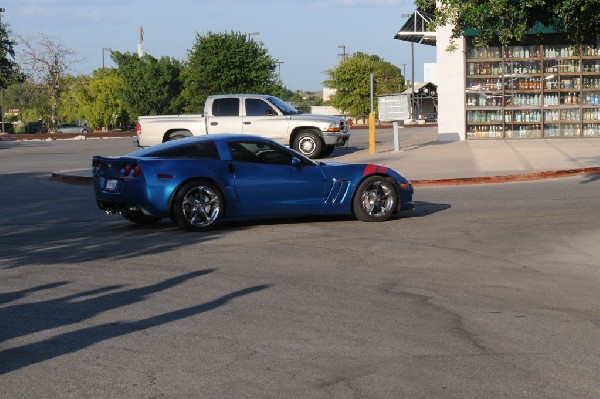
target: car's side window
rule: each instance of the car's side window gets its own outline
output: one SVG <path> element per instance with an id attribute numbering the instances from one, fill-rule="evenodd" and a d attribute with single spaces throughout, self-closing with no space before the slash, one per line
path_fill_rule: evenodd
<path id="1" fill-rule="evenodd" d="M 275 115 L 276 113 L 270 105 L 264 101 L 260 99 L 250 99 L 245 99 L 246 116 L 256 116 Z"/>
<path id="2" fill-rule="evenodd" d="M 277 165 L 291 165 L 293 154 L 284 149 L 270 143 L 250 141 L 232 141 L 228 143 L 233 161 L 257 163 Z"/>
<path id="3" fill-rule="evenodd" d="M 239 116 L 239 98 L 222 98 L 220 99 L 215 99 L 212 104 L 212 115 L 217 116 Z"/>

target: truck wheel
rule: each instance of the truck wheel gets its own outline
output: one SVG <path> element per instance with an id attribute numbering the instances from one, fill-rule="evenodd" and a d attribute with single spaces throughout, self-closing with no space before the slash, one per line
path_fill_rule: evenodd
<path id="1" fill-rule="evenodd" d="M 186 130 L 177 130 L 179 131 L 174 131 L 170 133 L 166 141 L 170 141 L 180 139 L 191 136 L 190 132 Z"/>
<path id="2" fill-rule="evenodd" d="M 301 131 L 297 136 L 294 141 L 293 148 L 297 151 L 309 158 L 316 158 L 320 157 L 324 146 L 323 142 L 319 136 L 313 132 L 309 131 Z"/>

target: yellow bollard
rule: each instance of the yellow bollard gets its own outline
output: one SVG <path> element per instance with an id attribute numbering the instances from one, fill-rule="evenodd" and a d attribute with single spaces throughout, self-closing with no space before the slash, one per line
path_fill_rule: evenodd
<path id="1" fill-rule="evenodd" d="M 369 115 L 369 154 L 373 155 L 374 153 L 375 155 L 375 114 L 376 113 L 372 112 Z"/>

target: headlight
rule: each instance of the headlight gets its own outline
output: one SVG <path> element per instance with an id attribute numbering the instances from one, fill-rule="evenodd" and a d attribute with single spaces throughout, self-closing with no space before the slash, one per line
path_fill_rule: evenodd
<path id="1" fill-rule="evenodd" d="M 325 131 L 328 132 L 337 132 L 341 131 L 341 127 L 340 127 L 339 123 L 331 123 L 327 128 Z"/>

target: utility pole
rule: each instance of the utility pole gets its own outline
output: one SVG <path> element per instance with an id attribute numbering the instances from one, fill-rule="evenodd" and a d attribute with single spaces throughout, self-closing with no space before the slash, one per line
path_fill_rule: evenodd
<path id="1" fill-rule="evenodd" d="M 139 30 L 139 41 L 137 50 L 138 54 L 138 57 L 141 58 L 144 56 L 143 44 L 144 36 L 144 31 L 143 27 L 140 27 Z"/>
<path id="2" fill-rule="evenodd" d="M 337 53 L 339 54 L 337 55 L 342 57 L 342 61 L 345 61 L 346 59 L 346 46 L 344 45 L 339 45 L 341 46 L 337 46 L 337 48 L 342 49 L 342 53 Z"/>
<path id="3" fill-rule="evenodd" d="M 1 128 L 0 132 L 3 133 L 5 132 L 5 125 L 4 118 L 5 114 L 4 109 L 4 82 L 0 82 L 1 86 L 1 117 Z M 2 15 L 5 11 L 5 9 L 4 8 L 0 8 L 0 28 L 2 25 Z"/>

